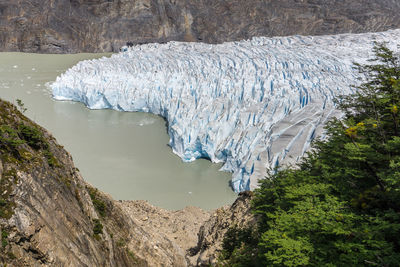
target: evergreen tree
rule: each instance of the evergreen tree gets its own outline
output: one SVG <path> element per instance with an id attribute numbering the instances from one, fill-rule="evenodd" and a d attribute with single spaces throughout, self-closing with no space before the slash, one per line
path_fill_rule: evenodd
<path id="1" fill-rule="evenodd" d="M 341 120 L 333 119 L 326 126 L 327 139 L 314 142 L 312 150 L 296 168 L 290 168 L 273 173 L 260 183 L 252 209 L 262 218 L 252 242 L 236 240 L 237 247 L 231 249 L 230 253 L 223 253 L 226 265 L 245 266 L 252 261 L 254 265 L 277 266 L 400 266 L 400 133 L 399 124 L 400 92 L 400 57 L 396 55 L 383 44 L 377 44 L 374 49 L 375 57 L 367 65 L 355 65 L 361 75 L 361 85 L 357 87 L 356 93 L 339 98 L 338 105 L 345 115 Z"/>

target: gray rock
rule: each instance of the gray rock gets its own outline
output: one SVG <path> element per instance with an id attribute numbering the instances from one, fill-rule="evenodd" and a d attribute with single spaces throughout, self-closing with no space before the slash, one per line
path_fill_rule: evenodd
<path id="1" fill-rule="evenodd" d="M 282 36 L 298 34 L 307 35 L 336 34 L 336 33 L 382 31 L 400 27 L 400 2 L 395 0 L 268 0 L 262 1 L 256 0 L 120 0 L 0 0 L 0 51 L 15 51 L 53 53 L 88 52 L 103 52 L 118 51 L 120 47 L 128 43 L 135 44 L 154 42 L 164 42 L 172 40 L 183 41 L 199 41 L 214 43 L 250 38 L 254 36 Z"/>
<path id="2" fill-rule="evenodd" d="M 2 176 L 0 182 L 0 230 L 1 234 L 0 257 L 0 266 L 178 266 L 193 266 L 215 262 L 215 257 L 220 249 L 223 237 L 229 227 L 235 225 L 242 227 L 255 224 L 255 220 L 249 209 L 251 192 L 242 193 L 233 205 L 221 208 L 212 213 L 193 207 L 187 207 L 182 210 L 170 211 L 155 207 L 144 201 L 117 201 L 86 183 L 73 163 L 72 158 L 56 141 L 48 132 L 25 117 L 11 104 L 0 99 L 0 127 L 6 126 L 17 132 L 21 123 L 32 128 L 46 145 L 35 144 L 30 143 L 16 134 L 13 138 L 26 141 L 20 145 L 0 145 L 0 172 Z M 95 231 L 100 222 L 102 229 Z"/>
<path id="3" fill-rule="evenodd" d="M 198 266 L 213 266 L 217 265 L 217 261 L 219 254 L 222 250 L 223 239 L 230 228 L 245 229 L 252 228 L 250 229 L 255 229 L 259 218 L 253 214 L 250 208 L 251 206 L 251 201 L 253 197 L 253 193 L 249 191 L 241 192 L 235 202 L 230 206 L 222 207 L 213 212 L 213 213 L 207 221 L 202 224 L 198 233 L 198 240 L 197 245 L 188 250 L 188 257 L 193 265 Z"/>

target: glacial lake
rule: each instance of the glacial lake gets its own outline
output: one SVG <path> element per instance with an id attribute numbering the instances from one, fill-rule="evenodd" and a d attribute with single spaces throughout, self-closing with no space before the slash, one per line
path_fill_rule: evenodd
<path id="1" fill-rule="evenodd" d="M 161 118 L 152 114 L 131 112 L 121 112 L 110 110 L 89 110 L 82 103 L 56 101 L 52 99 L 51 90 L 46 84 L 55 80 L 56 77 L 81 60 L 107 56 L 111 54 L 91 54 L 51 55 L 16 53 L 0 53 L 0 98 L 13 102 L 17 99 L 21 99 L 27 108 L 26 115 L 37 123 L 48 129 L 73 157 L 75 166 L 79 168 L 86 181 L 118 200 L 148 200 L 151 204 L 171 210 L 180 209 L 186 206 L 196 206 L 210 210 L 232 203 L 237 195 L 229 188 L 230 173 L 218 171 L 221 165 L 202 159 L 189 163 L 185 163 L 173 153 L 168 145 L 169 137 L 166 130 L 166 122 Z"/>

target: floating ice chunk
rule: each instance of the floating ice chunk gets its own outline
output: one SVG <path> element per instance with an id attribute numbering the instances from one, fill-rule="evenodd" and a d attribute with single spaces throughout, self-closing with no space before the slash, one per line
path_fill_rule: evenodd
<path id="1" fill-rule="evenodd" d="M 150 125 L 155 123 L 155 120 L 154 119 L 150 119 L 146 118 L 148 119 L 143 119 L 139 121 L 139 126 L 145 126 Z"/>
<path id="2" fill-rule="evenodd" d="M 214 162 L 224 162 L 222 170 L 232 172 L 232 186 L 236 192 L 255 188 L 259 179 L 264 177 L 268 168 L 297 161 L 309 147 L 312 140 L 323 132 L 323 126 L 330 117 L 340 115 L 332 101 L 338 95 L 350 93 L 358 75 L 352 67 L 353 60 L 362 63 L 371 58 L 374 41 L 387 41 L 390 48 L 395 50 L 400 41 L 400 29 L 381 33 L 351 34 L 312 37 L 298 36 L 270 38 L 258 37 L 250 40 L 213 45 L 198 43 L 170 42 L 166 44 L 147 44 L 128 48 L 124 47 L 122 52 L 109 58 L 82 61 L 62 74 L 51 86 L 55 99 L 80 101 L 90 108 L 96 109 L 109 108 L 124 111 L 142 111 L 162 115 L 168 122 L 169 143 L 175 153 L 185 161 L 191 161 L 200 158 L 208 158 Z"/>

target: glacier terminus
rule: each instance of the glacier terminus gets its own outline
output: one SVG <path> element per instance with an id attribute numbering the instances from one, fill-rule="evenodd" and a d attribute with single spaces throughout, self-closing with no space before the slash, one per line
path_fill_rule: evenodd
<path id="1" fill-rule="evenodd" d="M 323 126 L 333 116 L 340 116 L 333 101 L 339 95 L 351 93 L 359 75 L 353 67 L 353 62 L 364 63 L 373 56 L 372 48 L 375 42 L 387 42 L 388 47 L 397 51 L 400 43 L 400 29 L 380 33 L 348 34 L 325 36 L 256 37 L 252 39 L 215 45 L 200 43 L 170 42 L 165 44 L 146 44 L 125 48 L 120 53 L 94 60 L 81 61 L 56 79 L 51 85 L 54 99 L 79 101 L 92 109 L 113 109 L 123 111 L 133 111 L 150 112 L 164 117 L 168 123 L 169 143 L 175 153 L 185 161 L 192 161 L 199 158 L 207 158 L 214 162 L 224 162 L 222 170 L 232 172 L 232 187 L 237 192 L 256 188 L 259 180 L 266 176 L 267 170 L 283 164 L 293 164 L 306 152 L 314 138 L 323 135 Z"/>

